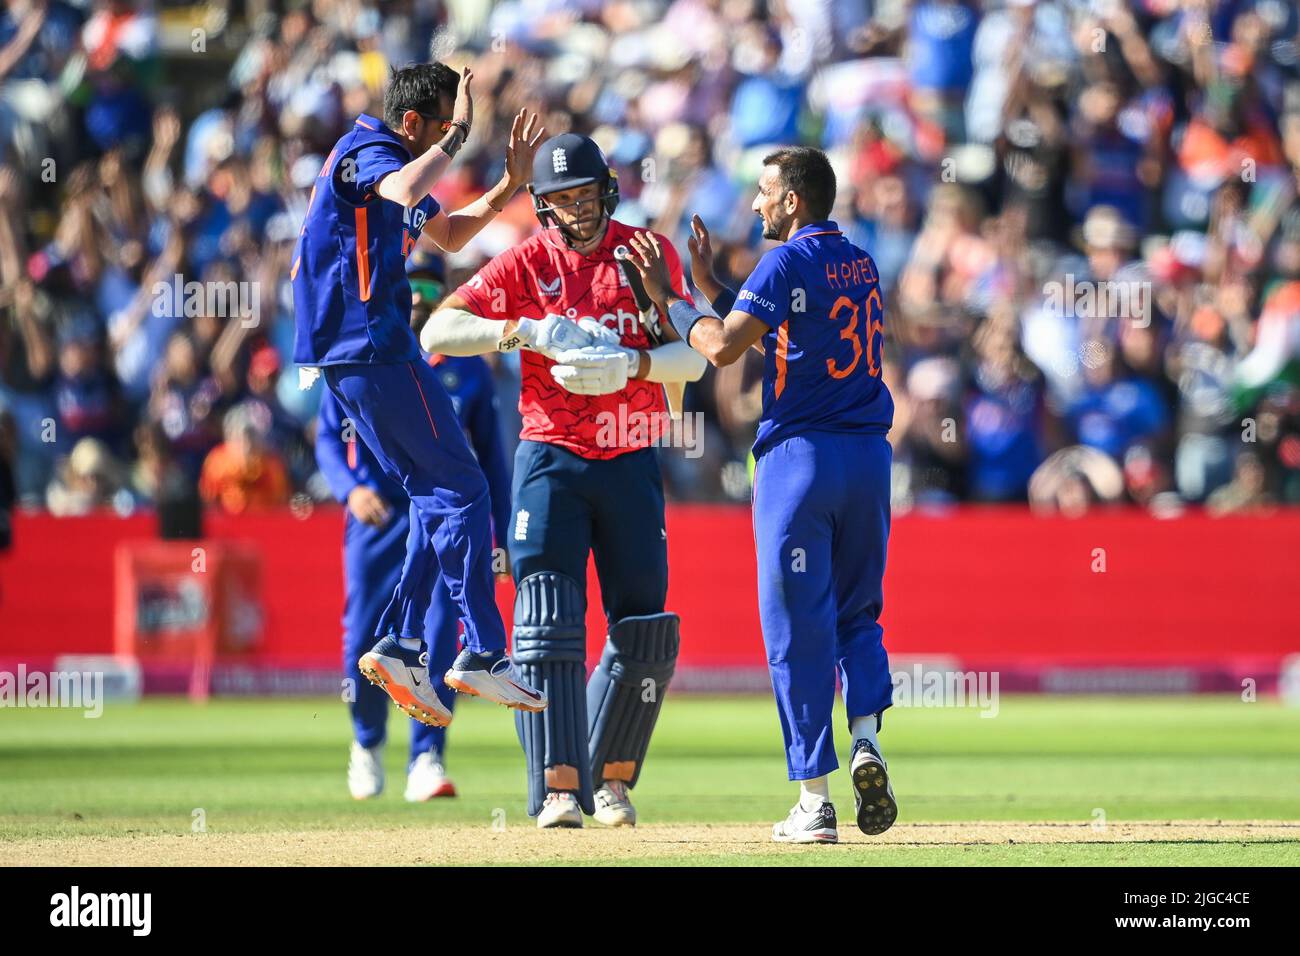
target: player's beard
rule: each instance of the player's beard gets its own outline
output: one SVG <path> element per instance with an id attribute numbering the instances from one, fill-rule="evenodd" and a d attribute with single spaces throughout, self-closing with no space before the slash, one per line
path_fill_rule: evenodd
<path id="1" fill-rule="evenodd" d="M 568 224 L 557 222 L 557 227 L 566 238 L 570 246 L 581 249 L 595 244 L 602 237 L 607 224 L 607 213 L 602 209 L 595 216 L 579 220 L 574 223 Z M 590 228 L 589 234 L 583 236 L 579 230 L 585 231 L 585 227 Z"/>
<path id="2" fill-rule="evenodd" d="M 789 219 L 779 211 L 772 215 L 770 219 L 767 217 L 762 217 L 763 227 L 763 236 L 764 240 L 782 241 L 784 229 Z"/>

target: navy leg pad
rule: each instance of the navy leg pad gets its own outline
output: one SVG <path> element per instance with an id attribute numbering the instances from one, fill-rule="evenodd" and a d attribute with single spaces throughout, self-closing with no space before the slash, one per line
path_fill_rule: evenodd
<path id="1" fill-rule="evenodd" d="M 537 572 L 519 582 L 514 610 L 513 659 L 525 679 L 548 696 L 549 706 L 541 713 L 516 712 L 516 726 L 525 754 L 529 790 L 528 813 L 534 817 L 540 812 L 546 793 L 546 768 L 558 765 L 574 766 L 578 774 L 577 802 L 588 815 L 594 813 L 593 790 L 587 746 L 587 725 L 585 689 L 585 598 L 577 582 L 563 573 Z"/>
<path id="2" fill-rule="evenodd" d="M 590 716 L 589 745 L 591 752 L 591 774 L 594 780 L 621 779 L 634 786 L 640 773 L 666 690 L 673 675 L 680 645 L 679 616 L 671 613 L 622 618 L 611 627 L 603 654 L 588 683 L 587 708 Z"/>

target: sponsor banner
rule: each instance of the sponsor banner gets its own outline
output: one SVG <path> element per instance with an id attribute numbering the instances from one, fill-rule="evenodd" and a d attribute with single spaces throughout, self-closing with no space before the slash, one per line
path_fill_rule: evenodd
<path id="1" fill-rule="evenodd" d="M 1275 693 L 1282 660 L 1300 653 L 1300 605 L 1293 599 L 1300 572 L 1300 511 L 1280 510 L 1266 518 L 1212 518 L 1194 512 L 1166 521 L 1135 511 L 1108 511 L 1080 520 L 1035 517 L 1023 509 L 969 507 L 935 517 L 915 512 L 895 518 L 887 566 L 883 627 L 892 660 L 943 658 L 960 670 L 999 672 L 1001 692 L 1104 693 L 1240 692 L 1246 679 L 1261 693 Z M 18 513 L 13 549 L 0 557 L 0 658 L 26 660 L 59 654 L 112 654 L 115 650 L 115 554 L 121 544 L 181 549 L 161 564 L 136 561 L 139 572 L 116 605 L 140 648 L 146 694 L 172 684 L 157 675 L 168 660 L 182 667 L 192 659 L 186 651 L 169 658 L 166 644 L 212 632 L 214 661 L 242 660 L 253 669 L 292 667 L 337 673 L 342 617 L 342 511 L 333 507 L 240 516 L 207 515 L 206 572 L 194 571 L 191 543 L 157 543 L 154 517 L 99 515 L 77 519 Z M 751 517 L 747 506 L 674 505 L 667 515 L 670 573 L 668 608 L 682 616 L 681 688 L 766 689 L 766 657 L 758 621 Z M 588 579 L 588 661 L 598 659 L 606 627 L 593 567 Z M 505 581 L 498 586 L 498 606 L 509 623 L 514 587 Z M 246 556 L 223 564 L 222 553 Z"/>

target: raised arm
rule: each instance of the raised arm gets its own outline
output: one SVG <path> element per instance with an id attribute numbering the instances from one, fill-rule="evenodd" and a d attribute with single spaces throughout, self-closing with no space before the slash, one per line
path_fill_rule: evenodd
<path id="1" fill-rule="evenodd" d="M 446 214 L 438 213 L 426 226 L 425 233 L 441 248 L 450 252 L 459 251 L 499 213 L 530 176 L 534 156 L 545 135 L 545 128 L 540 126 L 538 115 L 522 108 L 514 119 L 507 149 L 505 170 L 500 181 L 488 192 L 462 209 Z"/>
<path id="2" fill-rule="evenodd" d="M 467 66 L 462 72 L 450 126 L 442 140 L 399 169 L 387 174 L 376 186 L 377 193 L 382 197 L 406 207 L 414 206 L 428 196 L 467 138 L 472 124 L 473 106 L 470 88 L 473 73 Z"/>
<path id="3" fill-rule="evenodd" d="M 682 305 L 696 313 L 697 318 L 685 318 L 690 345 L 715 367 L 723 367 L 733 364 L 751 347 L 757 343 L 768 330 L 764 323 L 747 312 L 731 311 L 721 320 L 699 312 L 683 300 L 678 300 L 677 310 L 679 315 L 686 315 Z M 676 318 L 670 310 L 670 318 Z"/>
<path id="4" fill-rule="evenodd" d="M 672 287 L 662 246 L 652 233 L 642 232 L 633 237 L 630 243 L 634 253 L 629 259 L 640 272 L 650 298 L 665 305 L 670 321 L 678 336 L 714 366 L 720 367 L 732 364 L 769 330 L 765 323 L 746 312 L 729 309 L 724 320 L 703 314 Z M 714 302 L 725 307 L 735 302 L 735 296 L 715 282 Z"/>

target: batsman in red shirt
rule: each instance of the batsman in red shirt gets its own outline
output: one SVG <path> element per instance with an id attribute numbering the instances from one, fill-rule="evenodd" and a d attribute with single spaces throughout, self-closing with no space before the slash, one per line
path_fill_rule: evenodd
<path id="1" fill-rule="evenodd" d="M 425 350 L 454 356 L 520 349 L 522 432 L 514 467 L 512 526 L 506 530 L 516 587 L 513 656 L 525 679 L 548 694 L 549 709 L 518 719 L 529 772 L 529 812 L 541 827 L 581 827 L 584 811 L 606 825 L 633 825 L 637 818 L 628 793 L 638 778 L 679 649 L 679 618 L 665 611 L 668 577 L 663 487 L 655 448 L 680 412 L 681 386 L 702 376 L 706 361 L 680 339 L 645 295 L 638 273 L 623 263 L 634 229 L 611 218 L 619 198 L 616 175 L 592 139 L 568 132 L 542 143 L 534 163 L 531 191 L 542 231 L 492 260 L 442 303 L 420 334 Z M 588 555 L 593 553 L 608 626 L 606 647 L 589 681 L 585 680 L 585 585 Z M 661 236 L 674 290 L 686 295 L 680 257 Z"/>

